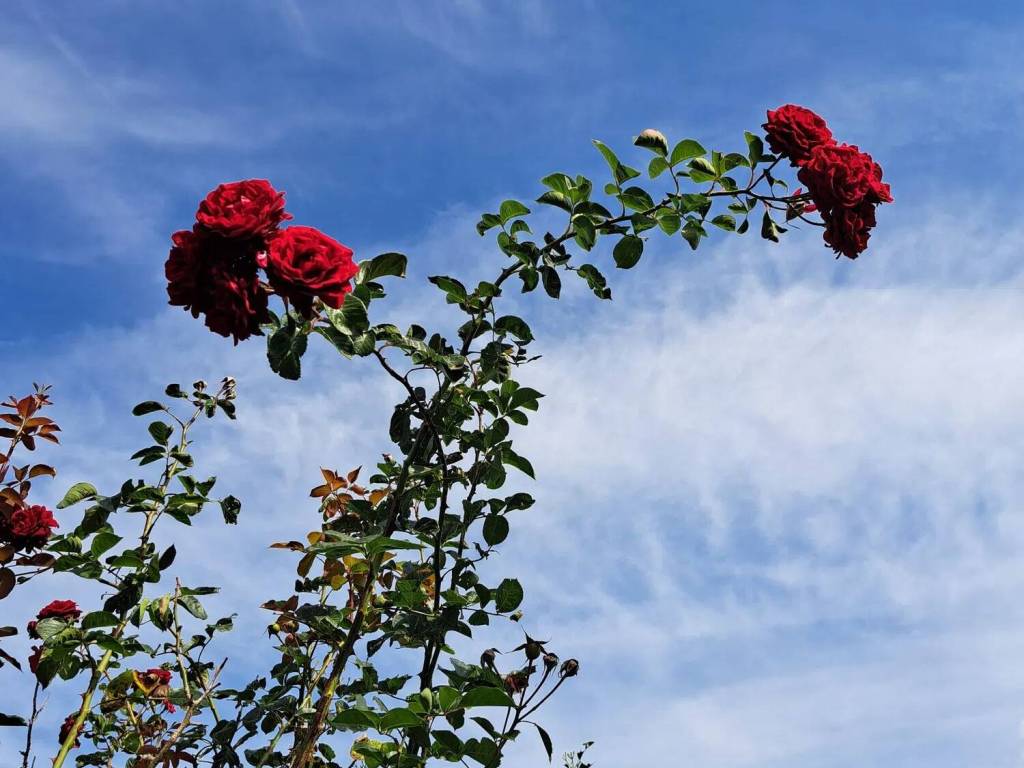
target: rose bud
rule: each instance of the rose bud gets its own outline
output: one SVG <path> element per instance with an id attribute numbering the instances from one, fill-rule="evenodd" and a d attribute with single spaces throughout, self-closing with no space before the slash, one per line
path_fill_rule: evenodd
<path id="1" fill-rule="evenodd" d="M 558 663 L 559 659 L 557 655 L 553 653 L 545 653 L 543 659 L 544 664 L 546 671 L 551 671 Z"/>
<path id="2" fill-rule="evenodd" d="M 579 668 L 579 662 L 575 659 L 567 659 L 561 666 L 559 673 L 560 677 L 563 678 L 573 677 L 577 675 Z"/>
<path id="3" fill-rule="evenodd" d="M 528 659 L 532 661 L 536 659 L 540 656 L 543 649 L 542 644 L 529 638 L 525 645 L 525 653 Z"/>

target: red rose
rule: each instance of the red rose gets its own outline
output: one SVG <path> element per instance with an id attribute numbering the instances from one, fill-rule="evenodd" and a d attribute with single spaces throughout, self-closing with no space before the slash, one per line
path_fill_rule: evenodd
<path id="1" fill-rule="evenodd" d="M 207 327 L 221 335 L 234 337 L 235 343 L 259 332 L 260 323 L 268 321 L 267 296 L 259 282 L 256 262 L 257 244 L 252 241 L 237 241 L 208 234 L 197 227 L 197 231 L 183 230 L 172 234 L 172 246 L 165 266 L 169 304 L 189 309 L 194 317 L 205 314 Z"/>
<path id="2" fill-rule="evenodd" d="M 36 674 L 43 650 L 43 646 L 33 646 L 31 654 L 28 659 L 29 668 L 32 673 Z"/>
<path id="3" fill-rule="evenodd" d="M 272 233 L 281 222 L 292 217 L 284 209 L 284 195 L 273 188 L 267 180 L 252 179 L 222 184 L 208 194 L 200 205 L 196 215 L 197 223 L 207 231 L 231 238 L 245 238 L 266 237 Z"/>
<path id="4" fill-rule="evenodd" d="M 71 620 L 75 620 L 81 615 L 81 611 L 73 600 L 54 600 L 39 611 L 36 617 L 39 620 L 47 618 L 61 618 Z"/>
<path id="5" fill-rule="evenodd" d="M 41 548 L 51 536 L 53 529 L 57 528 L 58 524 L 50 510 L 40 505 L 19 508 L 14 511 L 9 520 L 5 521 L 0 516 L 0 541 L 7 541 L 19 549 L 30 550 L 34 548 Z"/>
<path id="6" fill-rule="evenodd" d="M 817 146 L 835 144 L 832 134 L 823 118 L 807 108 L 789 104 L 767 112 L 767 122 L 763 125 L 769 145 L 773 153 L 787 157 L 794 166 L 803 165 Z"/>
<path id="7" fill-rule="evenodd" d="M 813 151 L 809 161 L 798 171 L 798 177 L 807 187 L 815 203 L 822 209 L 836 206 L 855 207 L 864 202 L 875 204 L 892 201 L 889 185 L 882 182 L 882 169 L 870 156 L 852 145 L 830 145 L 819 147 Z"/>
<path id="8" fill-rule="evenodd" d="M 853 259 L 866 249 L 871 230 L 876 224 L 874 205 L 865 204 L 857 208 L 836 208 L 825 217 L 826 225 L 824 240 L 837 254 L 841 254 Z"/>
<path id="9" fill-rule="evenodd" d="M 152 668 L 143 673 L 143 677 L 149 682 L 154 685 L 168 685 L 173 674 L 169 671 L 161 668 Z"/>
<path id="10" fill-rule="evenodd" d="M 236 343 L 260 332 L 260 324 L 269 320 L 267 296 L 255 271 L 239 270 L 228 264 L 213 264 L 208 272 L 212 300 L 206 308 L 206 326 L 219 335 L 232 337 Z"/>
<path id="11" fill-rule="evenodd" d="M 74 727 L 78 716 L 77 712 L 68 716 L 62 725 L 59 732 L 59 743 L 62 744 L 69 738 L 74 730 L 74 742 L 73 746 L 77 748 L 80 746 L 79 736 L 83 726 Z"/>
<path id="12" fill-rule="evenodd" d="M 875 206 L 892 201 L 890 186 L 882 181 L 882 169 L 868 154 L 851 145 L 828 145 L 818 147 L 812 151 L 811 157 L 798 173 L 798 177 L 806 186 L 826 225 L 824 237 L 826 243 L 838 254 L 853 258 L 866 249 L 871 229 L 876 225 Z"/>
<path id="13" fill-rule="evenodd" d="M 291 302 L 297 311 L 307 318 L 312 316 L 313 299 L 318 298 L 332 308 L 340 308 L 346 294 L 352 290 L 351 280 L 359 270 L 352 258 L 353 251 L 312 227 L 294 226 L 283 230 L 270 241 L 266 268 L 270 284 L 275 291 Z"/>

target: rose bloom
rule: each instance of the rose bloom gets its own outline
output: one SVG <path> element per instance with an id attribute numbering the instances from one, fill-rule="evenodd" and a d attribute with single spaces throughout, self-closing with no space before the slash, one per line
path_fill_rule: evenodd
<path id="1" fill-rule="evenodd" d="M 876 224 L 875 208 L 878 204 L 892 202 L 890 186 L 882 181 L 882 169 L 868 154 L 851 145 L 831 145 L 818 147 L 813 151 L 810 160 L 799 170 L 798 177 L 806 186 L 826 225 L 824 240 L 837 253 L 853 259 L 866 249 L 871 230 Z"/>
<path id="2" fill-rule="evenodd" d="M 62 618 L 72 620 L 77 619 L 82 613 L 75 602 L 71 600 L 54 600 L 39 611 L 36 617 L 39 620 L 47 618 Z"/>
<path id="3" fill-rule="evenodd" d="M 53 529 L 57 528 L 58 524 L 50 510 L 42 505 L 34 505 L 17 509 L 5 523 L 0 519 L 0 540 L 7 541 L 13 544 L 20 549 L 29 550 L 42 547 L 51 536 Z"/>
<path id="4" fill-rule="evenodd" d="M 172 247 L 165 265 L 169 303 L 189 310 L 195 318 L 204 313 L 206 326 L 220 335 L 233 337 L 235 343 L 259 332 L 260 324 L 269 320 L 266 293 L 259 283 L 256 262 L 256 244 L 249 241 L 236 241 L 206 233 L 197 227 L 197 231 L 183 230 L 172 234 Z"/>
<path id="5" fill-rule="evenodd" d="M 860 151 L 858 147 L 851 145 L 831 145 L 818 147 L 812 154 L 808 162 L 798 171 L 798 178 L 808 189 L 819 208 L 830 209 L 835 206 L 856 207 L 863 202 L 876 203 L 892 202 L 889 184 L 882 183 L 882 169 L 868 154 Z"/>
<path id="6" fill-rule="evenodd" d="M 284 195 L 273 188 L 267 180 L 252 179 L 222 184 L 208 194 L 201 203 L 196 215 L 197 223 L 206 230 L 229 238 L 243 238 L 266 237 L 272 233 L 281 222 L 292 217 L 284 209 Z"/>
<path id="7" fill-rule="evenodd" d="M 763 125 L 769 145 L 773 153 L 784 156 L 790 160 L 792 165 L 799 166 L 807 161 L 816 147 L 835 143 L 833 136 L 823 118 L 807 108 L 797 105 L 787 104 L 775 110 L 767 110 L 767 122 Z"/>
<path id="8" fill-rule="evenodd" d="M 331 307 L 340 309 L 346 294 L 352 290 L 351 280 L 358 272 L 358 267 L 352 259 L 353 251 L 313 227 L 293 226 L 279 232 L 269 243 L 266 268 L 270 284 L 278 294 L 285 298 L 306 318 L 312 317 L 313 298 L 318 298 Z"/>
<path id="9" fill-rule="evenodd" d="M 152 668 L 141 674 L 143 678 L 148 684 L 157 685 L 168 685 L 173 674 L 169 671 L 161 668 Z"/>
<path id="10" fill-rule="evenodd" d="M 856 208 L 836 208 L 825 216 L 826 224 L 824 239 L 827 245 L 831 246 L 836 253 L 854 259 L 867 248 L 870 231 L 876 224 L 875 207 L 871 204 L 865 204 Z"/>

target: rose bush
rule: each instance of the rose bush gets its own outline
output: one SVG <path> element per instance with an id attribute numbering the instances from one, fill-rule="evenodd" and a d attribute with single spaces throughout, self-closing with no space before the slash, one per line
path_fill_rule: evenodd
<path id="1" fill-rule="evenodd" d="M 696 249 L 715 229 L 744 236 L 752 227 L 770 242 L 801 223 L 822 228 L 826 245 L 853 259 L 865 249 L 877 206 L 893 199 L 878 164 L 856 147 L 838 143 L 824 120 L 804 107 L 787 105 L 768 112 L 764 138 L 746 132 L 744 152 L 709 151 L 693 138 L 672 143 L 662 132 L 648 128 L 633 140 L 647 155 L 648 184 L 605 143 L 594 141 L 610 172 L 602 186 L 581 175 L 549 174 L 535 203 L 561 213 L 564 226 L 543 232 L 523 201 L 505 200 L 476 225 L 480 236 L 493 233 L 502 262 L 494 277 L 471 287 L 451 275 L 428 278 L 462 317 L 450 332 L 417 323 L 404 330 L 378 316 L 390 279 L 405 277 L 407 257 L 389 252 L 355 263 L 352 250 L 312 226 L 290 225 L 283 194 L 261 179 L 221 184 L 201 201 L 192 227 L 175 233 L 165 267 L 169 301 L 236 343 L 266 334 L 268 363 L 283 378 L 298 379 L 310 336 L 321 340 L 344 358 L 367 357 L 400 392 L 387 429 L 395 448 L 367 471 L 322 468 L 310 495 L 316 507 L 294 539 L 269 545 L 296 558 L 295 579 L 263 602 L 275 661 L 270 668 L 228 688 L 222 675 L 227 660 L 212 659 L 217 634 L 232 629 L 232 617 L 209 619 L 202 600 L 218 588 L 194 585 L 180 574 L 160 587 L 175 564 L 176 546 L 160 540 L 169 523 L 189 524 L 211 506 L 219 506 L 226 524 L 238 524 L 241 504 L 234 496 L 213 497 L 215 478 L 202 479 L 189 449 L 200 417 L 235 416 L 235 382 L 226 377 L 219 388 L 168 386 L 162 399 L 139 402 L 133 413 L 154 418 L 147 430 L 151 440 L 131 457 L 149 472 L 105 493 L 88 483 L 72 485 L 57 509 L 82 505 L 81 520 L 60 529 L 50 511 L 27 502 L 28 467 L 7 488 L 1 528 L 9 551 L 46 548 L 21 562 L 90 580 L 103 595 L 97 606 L 82 612 L 74 602 L 56 600 L 37 613 L 28 633 L 40 640 L 28 662 L 40 688 L 80 679 L 81 705 L 61 726 L 56 768 L 85 740 L 94 750 L 76 756 L 79 765 L 335 768 L 417 768 L 440 761 L 497 768 L 511 743 L 532 731 L 550 759 L 554 742 L 536 713 L 582 670 L 576 658 L 561 659 L 553 641 L 537 641 L 518 578 L 484 567 L 511 533 L 511 521 L 536 503 L 531 494 L 505 488 L 510 470 L 534 478 L 535 466 L 515 449 L 511 430 L 535 419 L 543 394 L 516 379 L 532 359 L 533 330 L 524 318 L 501 311 L 503 295 L 513 287 L 559 299 L 565 279 L 579 278 L 600 300 L 613 295 L 600 261 L 626 271 L 641 262 L 648 239 L 662 232 Z M 523 641 L 464 657 L 459 651 L 497 622 L 508 623 Z M 17 441 L 39 428 L 31 402 L 12 400 Z M 34 699 L 27 718 L 2 716 L 29 726 L 24 765 L 30 765 L 32 725 L 40 713 Z M 787 160 L 807 193 L 777 177 Z M 585 747 L 568 764 L 582 767 Z"/>

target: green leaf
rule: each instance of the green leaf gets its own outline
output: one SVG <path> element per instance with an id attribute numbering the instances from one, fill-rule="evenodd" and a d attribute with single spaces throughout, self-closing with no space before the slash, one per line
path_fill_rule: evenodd
<path id="1" fill-rule="evenodd" d="M 507 315 L 498 318 L 494 324 L 494 330 L 499 333 L 505 333 L 510 334 L 522 341 L 527 343 L 533 340 L 533 336 L 530 328 L 525 321 L 516 316 Z"/>
<path id="2" fill-rule="evenodd" d="M 672 151 L 670 159 L 671 164 L 675 165 L 689 159 L 705 155 L 707 150 L 697 141 L 690 139 L 683 139 L 676 145 Z"/>
<path id="3" fill-rule="evenodd" d="M 592 221 L 586 216 L 577 215 L 573 218 L 572 222 L 574 229 L 574 239 L 580 247 L 587 251 L 591 250 L 595 245 L 597 237 L 596 229 Z"/>
<path id="4" fill-rule="evenodd" d="M 506 578 L 499 584 L 494 596 L 496 608 L 500 612 L 509 612 L 514 610 L 519 606 L 523 599 L 524 595 L 523 590 L 517 579 Z"/>
<path id="5" fill-rule="evenodd" d="M 597 140 L 593 140 L 593 143 L 601 153 L 612 172 L 616 182 L 613 188 L 618 186 L 626 181 L 639 175 L 638 171 L 622 164 L 612 150 L 604 144 Z"/>
<path id="6" fill-rule="evenodd" d="M 419 717 L 411 710 L 407 708 L 397 708 L 388 711 L 381 716 L 376 729 L 383 732 L 390 730 L 401 728 L 415 727 L 423 725 L 423 720 Z"/>
<path id="7" fill-rule="evenodd" d="M 94 486 L 86 482 L 80 482 L 73 485 L 66 493 L 62 500 L 56 504 L 56 509 L 62 509 L 71 506 L 83 500 L 96 497 L 98 492 Z"/>
<path id="8" fill-rule="evenodd" d="M 183 595 L 178 598 L 178 602 L 192 615 L 201 620 L 206 620 L 208 617 L 206 611 L 198 600 L 194 597 L 190 595 Z"/>
<path id="9" fill-rule="evenodd" d="M 561 283 L 560 277 L 554 268 L 547 266 L 542 266 L 540 270 L 543 286 L 545 291 L 551 298 L 558 299 L 560 295 Z"/>
<path id="10" fill-rule="evenodd" d="M 688 165 L 690 178 L 697 183 L 707 182 L 718 178 L 718 174 L 712 164 L 706 159 L 702 157 L 698 157 L 691 160 Z"/>
<path id="11" fill-rule="evenodd" d="M 98 558 L 122 540 L 123 538 L 109 531 L 101 531 L 95 535 L 90 546 L 90 552 L 94 558 Z"/>
<path id="12" fill-rule="evenodd" d="M 506 448 L 502 453 L 502 460 L 504 464 L 514 467 L 530 477 L 535 479 L 534 469 L 529 461 L 525 458 L 513 452 L 510 448 Z"/>
<path id="13" fill-rule="evenodd" d="M 220 501 L 222 513 L 225 523 L 230 524 L 237 524 L 239 515 L 241 508 L 241 503 L 236 497 L 229 495 Z"/>
<path id="14" fill-rule="evenodd" d="M 481 686 L 472 689 L 463 695 L 459 702 L 459 708 L 466 708 L 491 706 L 504 707 L 514 707 L 514 702 L 507 692 L 501 689 L 494 687 Z"/>
<path id="15" fill-rule="evenodd" d="M 145 401 L 136 405 L 132 410 L 132 415 L 139 416 L 163 410 L 165 409 L 159 402 L 153 401 Z"/>
<path id="16" fill-rule="evenodd" d="M 434 284 L 447 294 L 448 303 L 461 303 L 467 301 L 468 295 L 465 287 L 459 280 L 446 276 L 439 276 L 434 276 L 428 277 L 428 281 Z"/>
<path id="17" fill-rule="evenodd" d="M 603 274 L 593 264 L 583 264 L 576 270 L 578 275 L 585 280 L 590 288 L 597 297 L 604 299 L 611 299 L 611 291 L 607 287 L 607 281 Z"/>
<path id="18" fill-rule="evenodd" d="M 166 445 L 170 437 L 173 433 L 172 427 L 164 422 L 154 421 L 148 427 L 148 431 L 155 441 L 161 445 Z"/>
<path id="19" fill-rule="evenodd" d="M 170 565 L 174 562 L 176 555 L 176 548 L 172 543 L 160 557 L 158 561 L 158 568 L 162 571 L 170 567 Z"/>
<path id="20" fill-rule="evenodd" d="M 565 173 L 554 173 L 543 178 L 541 182 L 550 189 L 567 197 L 574 186 L 571 179 Z"/>
<path id="21" fill-rule="evenodd" d="M 490 229 L 497 226 L 500 226 L 502 222 L 498 215 L 491 213 L 484 213 L 481 218 L 476 227 L 478 234 L 483 235 Z"/>
<path id="22" fill-rule="evenodd" d="M 483 527 L 483 535 L 485 540 L 488 545 L 493 546 L 497 545 L 504 541 L 507 537 L 509 532 L 509 524 L 506 518 L 500 515 L 488 515 L 485 520 Z"/>
<path id="23" fill-rule="evenodd" d="M 503 224 L 514 218 L 521 216 L 527 215 L 531 212 L 527 207 L 520 202 L 515 200 L 506 200 L 501 203 L 499 210 L 500 219 Z"/>
<path id="24" fill-rule="evenodd" d="M 658 214 L 656 218 L 659 226 L 667 235 L 673 235 L 678 231 L 681 225 L 681 217 L 677 214 L 667 211 L 663 211 Z"/>
<path id="25" fill-rule="evenodd" d="M 626 189 L 617 197 L 626 208 L 638 211 L 645 211 L 654 207 L 653 201 L 649 194 L 641 188 L 634 186 Z"/>
<path id="26" fill-rule="evenodd" d="M 657 178 L 662 173 L 670 167 L 668 162 L 664 157 L 656 156 L 649 162 L 648 172 L 651 179 Z"/>
<path id="27" fill-rule="evenodd" d="M 732 215 L 726 214 L 721 214 L 712 219 L 711 224 L 720 228 L 726 231 L 736 231 L 736 224 L 735 219 Z"/>
<path id="28" fill-rule="evenodd" d="M 355 729 L 362 730 L 368 728 L 372 728 L 376 729 L 378 722 L 378 716 L 374 713 L 360 709 L 352 708 L 343 710 L 333 717 L 331 719 L 332 724 L 342 727 L 349 727 Z"/>
<path id="29" fill-rule="evenodd" d="M 553 191 L 547 191 L 535 200 L 540 203 L 557 207 L 571 213 L 573 209 L 573 205 L 567 196 L 559 192 Z"/>
<path id="30" fill-rule="evenodd" d="M 779 234 L 786 231 L 786 229 L 777 225 L 772 219 L 768 212 L 765 210 L 762 221 L 761 236 L 765 239 L 778 243 L 779 241 Z"/>
<path id="31" fill-rule="evenodd" d="M 351 334 L 359 334 L 369 330 L 369 323 L 366 304 L 353 293 L 349 293 L 345 298 L 339 312 L 332 315 L 332 323 L 340 330 L 347 331 Z M 342 326 L 338 326 L 339 313 Z"/>
<path id="32" fill-rule="evenodd" d="M 63 619 L 55 618 L 43 618 L 37 621 L 35 628 L 36 632 L 44 641 L 58 634 L 66 629 L 70 626 L 69 622 Z"/>
<path id="33" fill-rule="evenodd" d="M 406 274 L 408 259 L 404 254 L 393 252 L 387 252 L 360 263 L 357 283 L 361 284 L 381 277 L 392 276 L 404 278 Z"/>
<path id="34" fill-rule="evenodd" d="M 307 335 L 300 330 L 289 316 L 287 323 L 271 334 L 268 339 L 267 352 L 268 359 L 271 369 L 283 378 L 291 380 L 299 380 L 301 373 L 301 357 L 306 351 L 308 340 Z"/>
<path id="35" fill-rule="evenodd" d="M 622 237 L 613 249 L 613 257 L 617 267 L 621 269 L 630 269 L 638 263 L 643 251 L 643 240 L 637 236 L 627 234 Z"/>
<path id="36" fill-rule="evenodd" d="M 539 725 L 535 723 L 532 723 L 537 730 L 549 758 L 549 763 L 552 759 L 553 753 L 553 743 L 548 733 Z"/>
<path id="37" fill-rule="evenodd" d="M 749 132 L 745 132 L 745 137 L 748 148 L 748 156 L 751 166 L 757 165 L 764 156 L 763 140 L 758 136 L 748 131 Z"/>
<path id="38" fill-rule="evenodd" d="M 450 686 L 440 686 L 437 691 L 438 700 L 439 706 L 442 712 L 446 712 L 454 708 L 460 696 L 458 690 Z"/>
<path id="39" fill-rule="evenodd" d="M 105 611 L 97 611 L 84 615 L 81 626 L 83 630 L 88 630 L 117 625 L 119 621 L 117 617 L 112 613 Z"/>

